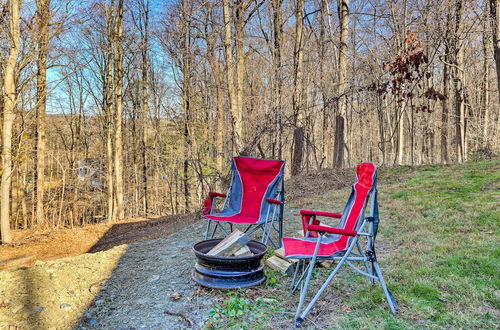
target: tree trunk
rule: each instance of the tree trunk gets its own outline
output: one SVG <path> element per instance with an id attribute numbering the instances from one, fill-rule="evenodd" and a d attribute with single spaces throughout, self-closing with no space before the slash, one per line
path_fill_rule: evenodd
<path id="1" fill-rule="evenodd" d="M 493 40 L 494 56 L 496 68 L 498 88 L 499 100 L 500 103 L 500 0 L 490 0 L 490 9 L 491 21 Z"/>
<path id="2" fill-rule="evenodd" d="M 455 145 L 457 158 L 458 162 L 462 162 L 466 161 L 466 153 L 467 155 L 466 144 L 465 107 L 465 84 L 464 80 L 465 76 L 463 67 L 464 55 L 463 43 L 461 37 L 463 27 L 462 20 L 464 10 L 463 5 L 463 0 L 455 0 L 455 26 L 453 42 L 453 55 L 454 59 L 453 64 L 455 99 Z"/>
<path id="3" fill-rule="evenodd" d="M 227 80 L 229 98 L 229 102 L 233 119 L 234 135 L 234 148 L 237 154 L 241 150 L 243 145 L 242 140 L 243 133 L 242 126 L 242 115 L 241 110 L 238 105 L 237 95 L 235 90 L 234 79 L 234 64 L 232 50 L 232 41 L 231 20 L 229 8 L 229 0 L 223 0 L 223 10 L 225 33 L 224 44 L 226 60 Z"/>
<path id="4" fill-rule="evenodd" d="M 49 37 L 50 5 L 50 0 L 36 0 L 37 12 L 37 25 L 38 29 L 37 38 L 37 57 L 36 61 L 37 67 L 37 85 L 36 108 L 37 129 L 35 133 L 35 150 L 34 161 L 35 165 L 34 178 L 34 201 L 35 223 L 38 225 L 44 225 L 45 220 L 44 213 L 44 187 L 45 155 L 46 107 L 46 84 L 47 54 Z"/>
<path id="5" fill-rule="evenodd" d="M 488 146 L 489 140 L 489 129 L 488 131 L 489 124 L 490 90 L 490 81 L 489 83 L 490 73 L 489 56 L 491 49 L 491 36 L 486 25 L 482 36 L 483 46 L 483 72 L 484 76 L 483 81 L 483 87 L 482 85 L 483 93 L 481 103 L 482 110 L 483 114 L 482 116 L 483 122 L 483 144 Z M 481 115 L 478 118 L 479 122 L 481 119 Z"/>
<path id="6" fill-rule="evenodd" d="M 441 145 L 441 162 L 446 164 L 449 162 L 448 147 L 448 138 L 449 116 L 449 104 L 448 100 L 450 99 L 450 79 L 451 79 L 449 66 L 450 60 L 450 56 L 452 40 L 451 41 L 452 34 L 451 30 L 452 18 L 452 10 L 448 7 L 447 17 L 446 24 L 445 41 L 443 68 L 443 93 L 446 98 L 442 102 L 441 127 L 441 137 L 440 141 Z"/>
<path id="7" fill-rule="evenodd" d="M 182 1 L 184 20 L 183 18 L 184 27 L 182 57 L 182 71 L 183 75 L 182 90 L 182 102 L 184 118 L 184 147 L 183 172 L 184 194 L 184 198 L 185 204 L 184 213 L 188 212 L 190 208 L 189 193 L 189 183 L 188 170 L 190 150 L 192 144 L 189 128 L 191 119 L 190 96 L 191 98 L 190 87 L 190 76 L 191 70 L 190 59 L 191 61 L 190 52 L 191 45 L 190 24 L 188 2 L 187 0 Z"/>
<path id="8" fill-rule="evenodd" d="M 118 0 L 117 6 L 115 26 L 114 41 L 115 48 L 114 51 L 114 68 L 115 98 L 116 102 L 115 113 L 115 154 L 114 163 L 115 185 L 115 193 L 116 205 L 115 212 L 118 219 L 124 219 L 124 210 L 123 203 L 124 199 L 123 180 L 123 157 L 122 122 L 123 92 L 123 0 Z"/>
<path id="9" fill-rule="evenodd" d="M 210 6 L 207 20 L 210 19 L 211 32 L 208 29 L 208 22 L 205 27 L 208 60 L 210 65 L 215 83 L 216 95 L 216 114 L 215 137 L 216 168 L 220 176 L 224 169 L 224 143 L 225 145 L 224 122 L 223 91 L 223 80 L 221 76 L 221 69 L 219 60 L 216 53 L 217 41 L 215 22 L 213 18 L 213 11 Z"/>
<path id="10" fill-rule="evenodd" d="M 274 125 L 275 125 L 276 136 L 273 145 L 276 145 L 278 159 L 282 159 L 282 150 L 283 146 L 282 137 L 283 133 L 282 122 L 282 91 L 283 87 L 282 68 L 282 61 L 281 57 L 283 38 L 283 25 L 282 12 L 283 0 L 272 0 L 273 14 L 274 51 L 273 56 L 274 78 L 273 95 L 274 105 L 272 108 L 274 113 L 272 115 L 275 119 Z M 274 148 L 273 149 L 273 158 L 274 156 Z"/>
<path id="11" fill-rule="evenodd" d="M 148 113 L 149 113 L 148 100 L 148 50 L 149 42 L 148 44 L 149 33 L 148 29 L 149 19 L 149 0 L 146 0 L 144 7 L 144 30 L 142 36 L 142 47 L 141 51 L 142 55 L 142 81 L 141 79 L 142 94 L 141 129 L 141 143 L 142 165 L 142 210 L 143 216 L 148 216 L 148 188 L 147 165 L 146 142 L 147 136 L 146 132 Z"/>
<path id="12" fill-rule="evenodd" d="M 114 181 L 114 168 L 113 127 L 113 77 L 112 66 L 113 62 L 114 26 L 114 0 L 111 0 L 110 8 L 106 8 L 107 22 L 106 67 L 106 71 L 103 85 L 104 85 L 104 108 L 106 131 L 107 170 L 107 221 L 112 222 L 116 219 Z M 77 220 L 76 214 L 73 221 Z"/>
<path id="13" fill-rule="evenodd" d="M 236 66 L 236 111 L 238 115 L 237 122 L 239 122 L 237 133 L 241 134 L 239 139 L 240 145 L 238 151 L 240 152 L 244 150 L 248 142 L 248 138 L 250 125 L 243 125 L 246 119 L 245 108 L 243 104 L 244 86 L 245 62 L 245 52 L 243 47 L 244 43 L 245 27 L 245 19 L 244 15 L 245 9 L 245 3 L 241 0 L 236 0 L 235 3 L 236 6 L 235 11 L 235 32 Z"/>
<path id="14" fill-rule="evenodd" d="M 338 67 L 338 86 L 336 95 L 337 99 L 337 107 L 338 113 L 336 117 L 336 127 L 334 149 L 334 157 L 333 166 L 337 168 L 343 167 L 345 162 L 345 155 L 344 155 L 347 118 L 347 110 L 345 102 L 346 98 L 344 95 L 346 88 L 347 58 L 347 51 L 349 15 L 349 0 L 338 0 L 340 28 L 340 43 Z M 337 131 L 338 128 L 341 131 Z"/>
<path id="15" fill-rule="evenodd" d="M 296 30 L 294 52 L 294 81 L 293 104 L 293 113 L 295 129 L 293 137 L 294 139 L 291 175 L 293 176 L 300 173 L 301 169 L 303 154 L 303 140 L 304 136 L 303 109 L 302 110 L 303 103 L 302 99 L 303 87 L 303 26 L 304 0 L 297 0 L 296 17 Z"/>
<path id="16" fill-rule="evenodd" d="M 15 116 L 15 111 L 17 100 L 15 81 L 15 68 L 20 46 L 20 31 L 19 27 L 20 11 L 20 0 L 10 0 L 9 3 L 10 20 L 9 18 L 10 34 L 11 38 L 10 45 L 9 57 L 4 70 L 4 104 L 3 115 L 2 138 L 2 174 L 0 190 L 1 194 L 0 205 L 0 228 L 1 240 L 4 245 L 12 242 L 10 227 L 10 201 L 12 170 L 12 129 Z"/>

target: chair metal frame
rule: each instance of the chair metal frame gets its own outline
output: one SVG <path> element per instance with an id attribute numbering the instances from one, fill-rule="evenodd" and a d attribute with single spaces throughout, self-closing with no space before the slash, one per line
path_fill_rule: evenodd
<path id="1" fill-rule="evenodd" d="M 344 230 L 340 228 L 334 228 L 319 226 L 308 227 L 304 237 L 308 237 L 312 231 L 319 233 L 313 255 L 308 257 L 300 258 L 296 264 L 291 286 L 291 293 L 293 294 L 300 288 L 300 293 L 299 304 L 295 316 L 295 326 L 299 327 L 324 292 L 338 273 L 342 266 L 347 265 L 359 274 L 367 277 L 373 286 L 376 280 L 380 283 L 389 304 L 391 311 L 394 315 L 398 313 L 398 306 L 396 301 L 392 294 L 387 287 L 380 268 L 375 251 L 375 241 L 378 229 L 379 221 L 379 216 L 377 196 L 376 182 L 375 182 L 366 199 L 358 220 L 362 225 L 356 226 L 359 231 L 354 231 Z M 305 302 L 307 293 L 314 268 L 318 261 L 330 260 L 338 262 L 326 280 L 312 299 L 304 309 L 302 308 Z M 330 256 L 317 256 L 318 252 L 321 245 L 326 236 L 326 233 L 331 233 L 352 236 L 345 250 L 337 252 Z M 334 218 L 338 218 L 342 215 L 333 213 L 317 212 L 320 215 Z M 370 204 L 370 213 L 368 217 L 365 217 L 365 209 L 369 198 L 371 199 Z M 309 223 L 310 226 L 316 218 L 317 214 L 313 211 L 309 211 L 311 216 Z M 361 247 L 360 240 L 364 236 L 366 240 L 365 250 Z M 364 267 L 364 271 L 352 262 L 362 262 Z"/>
<path id="2" fill-rule="evenodd" d="M 269 205 L 264 222 L 248 224 L 243 223 L 240 225 L 247 225 L 243 232 L 250 236 L 261 229 L 262 231 L 261 243 L 268 245 L 270 241 L 274 248 L 280 248 L 281 246 L 283 235 L 283 214 L 285 201 L 284 196 L 284 179 L 282 171 L 277 182 L 277 190 L 275 196 L 266 199 L 265 203 Z M 204 240 L 213 239 L 218 229 L 219 229 L 225 237 L 232 232 L 234 223 L 230 221 L 220 221 L 208 219 L 208 222 L 205 231 Z M 227 207 L 231 197 L 231 190 L 233 183 L 232 181 L 231 184 L 226 194 L 216 193 L 210 193 L 209 197 L 211 200 L 209 215 L 213 214 L 214 210 L 214 202 L 216 197 L 225 198 L 221 211 Z M 273 239 L 273 233 L 277 233 L 275 239 Z"/>

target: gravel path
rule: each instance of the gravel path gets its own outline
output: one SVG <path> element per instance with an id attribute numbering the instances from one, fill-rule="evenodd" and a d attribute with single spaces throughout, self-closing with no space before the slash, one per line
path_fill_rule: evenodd
<path id="1" fill-rule="evenodd" d="M 37 262 L 35 266 L 16 270 L 0 272 L 0 328 L 15 326 L 28 329 L 53 328 L 61 329 L 102 327 L 119 329 L 144 328 L 201 328 L 208 316 L 208 310 L 217 299 L 215 295 L 194 285 L 190 278 L 195 259 L 191 249 L 192 245 L 201 239 L 201 231 L 205 222 L 201 221 L 171 235 L 157 239 L 137 242 L 127 245 L 122 245 L 106 251 L 61 259 L 47 262 Z M 173 300 L 170 295 L 180 294 L 180 299 Z"/>
<path id="2" fill-rule="evenodd" d="M 122 245 L 106 251 L 44 262 L 37 261 L 35 266 L 0 272 L 0 328 L 19 327 L 25 329 L 82 329 L 101 328 L 124 329 L 141 329 L 202 328 L 208 318 L 208 313 L 212 305 L 221 300 L 223 296 L 208 289 L 203 289 L 195 285 L 191 278 L 195 257 L 191 250 L 193 244 L 201 240 L 205 221 L 200 221 L 171 235 L 152 240 L 135 242 L 128 245 Z M 285 213 L 287 233 L 299 229 L 289 223 L 300 224 L 295 210 L 288 208 Z"/>
<path id="3" fill-rule="evenodd" d="M 201 239 L 204 221 L 200 221 L 196 224 L 164 238 L 130 244 L 124 254 L 120 259 L 111 277 L 101 289 L 94 302 L 86 311 L 78 326 L 79 328 L 108 327 L 123 329 L 133 328 L 137 329 L 202 327 L 208 315 L 208 311 L 216 299 L 208 290 L 200 290 L 191 280 L 191 275 L 195 261 L 195 257 L 191 250 L 193 244 Z"/>

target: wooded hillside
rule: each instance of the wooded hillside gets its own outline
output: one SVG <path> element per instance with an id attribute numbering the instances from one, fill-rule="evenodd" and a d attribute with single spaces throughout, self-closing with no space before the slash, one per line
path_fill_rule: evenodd
<path id="1" fill-rule="evenodd" d="M 8 0 L 0 3 L 1 107 L 2 164 L 0 228 L 2 243 L 10 243 L 10 228 L 77 226 L 92 222 L 113 221 L 127 217 L 185 213 L 199 208 L 208 191 L 227 189 L 229 161 L 235 154 L 287 160 L 287 177 L 316 169 L 351 167 L 364 160 L 384 166 L 464 162 L 472 159 L 494 157 L 499 152 L 500 56 L 500 2 L 496 0 L 378 0 L 225 0 L 221 1 L 97 0 Z"/>

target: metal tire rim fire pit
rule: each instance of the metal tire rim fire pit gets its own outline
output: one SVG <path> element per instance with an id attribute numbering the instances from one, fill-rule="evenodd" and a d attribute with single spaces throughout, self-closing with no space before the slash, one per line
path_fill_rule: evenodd
<path id="1" fill-rule="evenodd" d="M 247 244 L 253 255 L 249 256 L 233 257 L 223 256 L 214 256 L 205 254 L 209 251 L 223 239 L 213 239 L 211 240 L 201 241 L 193 246 L 193 250 L 197 258 L 197 262 L 192 277 L 195 282 L 206 287 L 220 289 L 232 289 L 256 286 L 264 282 L 266 279 L 261 261 L 267 250 L 267 245 L 256 241 L 249 241 Z"/>

